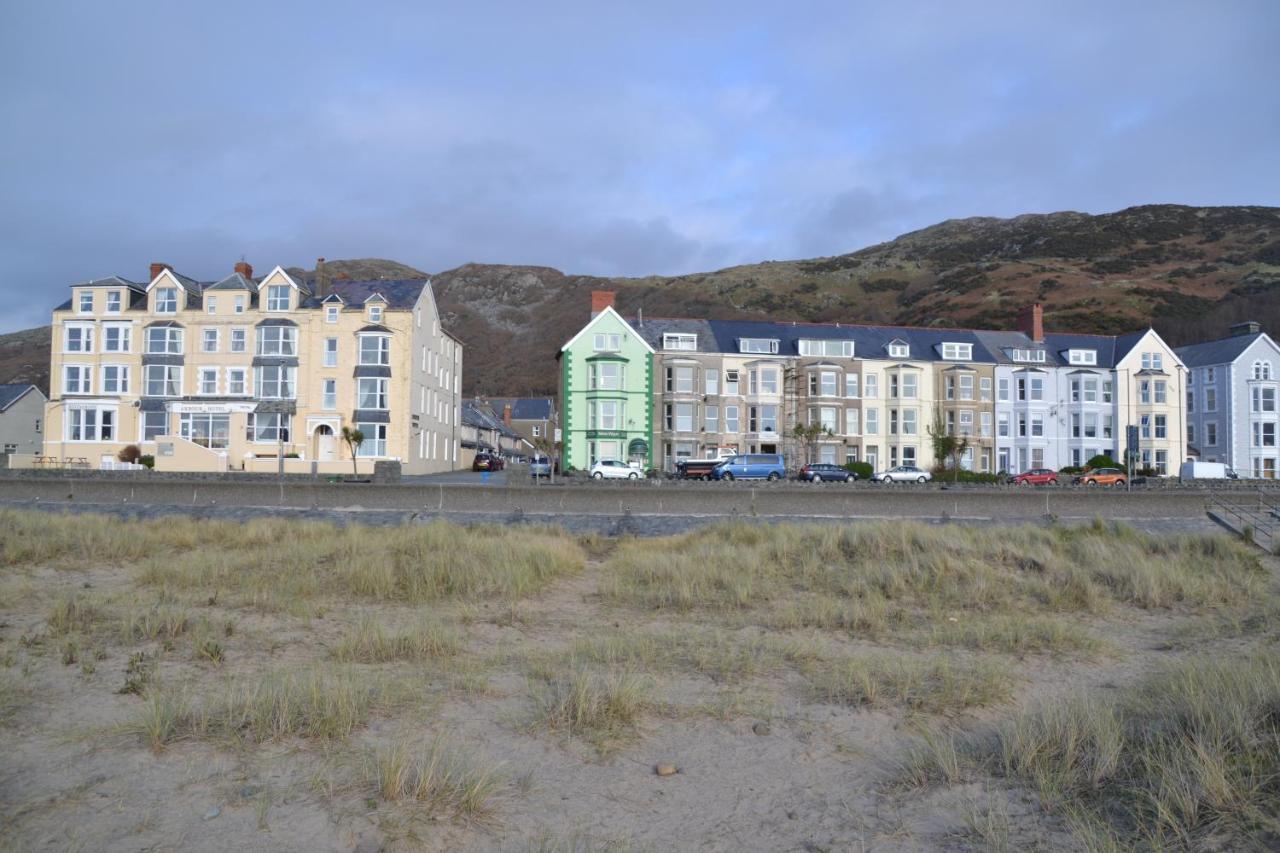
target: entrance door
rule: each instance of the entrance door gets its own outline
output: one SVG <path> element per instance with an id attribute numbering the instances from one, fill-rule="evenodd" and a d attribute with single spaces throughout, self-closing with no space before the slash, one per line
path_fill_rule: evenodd
<path id="1" fill-rule="evenodd" d="M 336 460 L 336 438 L 330 426 L 322 424 L 315 429 L 315 438 L 314 459 L 322 462 Z"/>

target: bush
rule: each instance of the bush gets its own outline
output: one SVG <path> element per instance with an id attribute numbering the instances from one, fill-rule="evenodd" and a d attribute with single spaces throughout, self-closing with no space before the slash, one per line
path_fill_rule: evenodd
<path id="1" fill-rule="evenodd" d="M 1083 473 L 1085 469 L 1080 466 L 1064 466 L 1058 470 L 1058 474 L 1067 474 L 1074 475 Z"/>
<path id="2" fill-rule="evenodd" d="M 140 448 L 136 445 L 131 444 L 122 448 L 117 455 L 117 460 L 123 463 L 137 463 L 142 454 Z"/>
<path id="3" fill-rule="evenodd" d="M 1099 454 L 1089 459 L 1084 467 L 1087 469 L 1094 469 L 1106 467 L 1124 469 L 1124 465 L 1113 460 L 1109 455 L 1103 454 Z"/>
<path id="4" fill-rule="evenodd" d="M 154 455 L 147 454 L 139 456 L 137 460 L 138 464 L 143 465 L 149 469 L 153 469 L 155 464 L 155 459 Z"/>
<path id="5" fill-rule="evenodd" d="M 874 469 L 870 464 L 865 462 L 848 462 L 841 467 L 855 474 L 859 479 L 868 480 L 874 475 Z"/>
<path id="6" fill-rule="evenodd" d="M 933 476 L 936 481 L 945 482 L 972 483 L 996 483 L 1003 482 L 1004 478 L 997 474 L 976 472 L 963 469 L 958 470 L 939 466 L 932 471 Z"/>

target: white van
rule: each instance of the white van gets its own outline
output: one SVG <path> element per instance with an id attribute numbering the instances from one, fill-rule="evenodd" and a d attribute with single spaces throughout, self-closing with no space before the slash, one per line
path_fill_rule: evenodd
<path id="1" fill-rule="evenodd" d="M 1206 462 L 1188 460 L 1182 464 L 1179 477 L 1183 480 L 1208 479 L 1238 479 L 1238 475 L 1224 463 Z"/>

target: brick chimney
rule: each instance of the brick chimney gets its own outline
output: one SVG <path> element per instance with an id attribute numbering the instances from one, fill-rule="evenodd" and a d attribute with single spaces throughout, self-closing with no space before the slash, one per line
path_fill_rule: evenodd
<path id="1" fill-rule="evenodd" d="M 1044 338 L 1043 323 L 1043 309 L 1041 303 L 1036 303 L 1021 310 L 1018 317 L 1018 329 L 1036 342 L 1043 342 Z"/>
<path id="2" fill-rule="evenodd" d="M 505 424 L 511 427 L 512 421 L 512 405 L 509 403 L 504 404 L 502 417 Z"/>
<path id="3" fill-rule="evenodd" d="M 322 300 L 329 295 L 329 291 L 327 274 L 325 268 L 325 258 L 321 257 L 316 259 L 315 274 L 315 295 L 318 299 Z"/>
<path id="4" fill-rule="evenodd" d="M 252 265 L 242 260 L 235 264 L 234 271 L 247 279 L 252 279 L 253 273 Z"/>
<path id="5" fill-rule="evenodd" d="M 148 281 L 153 281 L 164 270 L 171 270 L 172 268 L 169 264 L 160 262 L 152 262 L 150 265 L 150 276 Z"/>
<path id="6" fill-rule="evenodd" d="M 595 290 L 591 292 L 591 316 L 593 319 L 607 308 L 614 306 L 615 298 L 616 295 L 614 291 L 607 291 Z"/>

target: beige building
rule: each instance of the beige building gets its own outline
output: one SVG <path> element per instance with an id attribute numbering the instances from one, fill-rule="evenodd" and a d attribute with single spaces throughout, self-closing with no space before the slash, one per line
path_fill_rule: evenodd
<path id="1" fill-rule="evenodd" d="M 128 444 L 155 456 L 157 470 L 230 470 L 340 473 L 352 471 L 351 454 L 340 438 L 342 427 L 355 427 L 365 436 L 356 453 L 360 472 L 369 472 L 376 460 L 399 460 L 405 473 L 426 473 L 458 467 L 462 344 L 441 328 L 429 280 L 299 282 L 278 266 L 261 279 L 242 261 L 231 275 L 217 282 L 200 282 L 155 263 L 145 284 L 114 277 L 73 285 L 71 299 L 53 311 L 51 394 L 46 410 L 45 455 L 85 460 L 92 468 L 108 463 Z"/>

